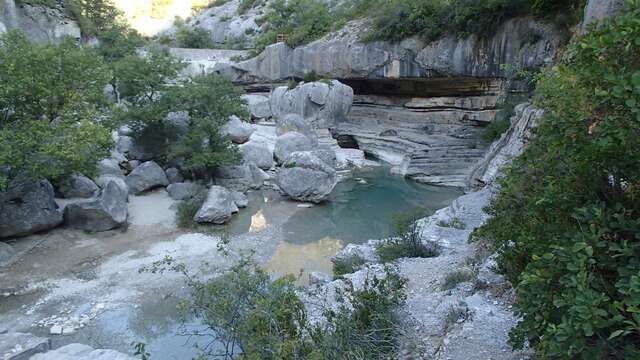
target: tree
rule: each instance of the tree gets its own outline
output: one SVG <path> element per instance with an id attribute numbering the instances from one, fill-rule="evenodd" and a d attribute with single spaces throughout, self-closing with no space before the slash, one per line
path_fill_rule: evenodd
<path id="1" fill-rule="evenodd" d="M 110 77 L 109 71 L 94 50 L 76 47 L 70 39 L 58 45 L 33 45 L 24 34 L 17 31 L 11 31 L 0 37 L 0 91 L 0 191 L 24 181 L 46 178 L 54 180 L 80 171 L 90 176 L 94 171 L 97 160 L 106 155 L 111 144 L 110 132 L 98 121 L 105 102 L 102 89 Z"/>
<path id="2" fill-rule="evenodd" d="M 60 115 L 67 109 L 79 106 L 96 107 L 104 104 L 103 88 L 110 78 L 110 71 L 94 50 L 87 48 L 78 48 L 70 38 L 57 45 L 51 44 L 42 46 L 31 43 L 22 32 L 13 30 L 0 37 L 0 84 L 0 107 L 2 114 L 1 122 L 6 123 L 21 119 L 39 119 L 43 117 L 51 121 Z"/>
<path id="3" fill-rule="evenodd" d="M 640 33 L 640 8 L 636 5 L 569 46 L 561 63 L 543 72 L 537 83 L 537 105 L 545 110 L 545 115 L 529 148 L 517 159 L 501 181 L 501 191 L 488 209 L 492 217 L 475 236 L 495 240 L 499 253 L 498 265 L 516 287 L 517 297 L 515 308 L 521 320 L 512 333 L 512 342 L 521 348 L 527 342 L 536 349 L 541 359 L 625 359 L 640 358 L 640 187 Z"/>

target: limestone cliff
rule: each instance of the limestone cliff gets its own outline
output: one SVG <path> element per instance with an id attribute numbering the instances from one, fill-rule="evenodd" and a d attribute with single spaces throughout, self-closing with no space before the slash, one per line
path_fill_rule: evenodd
<path id="1" fill-rule="evenodd" d="M 81 37 L 81 32 L 77 22 L 72 19 L 66 14 L 62 5 L 52 8 L 41 6 L 34 6 L 27 4 L 22 4 L 18 6 L 14 0 L 0 0 L 0 34 L 11 29 L 20 29 L 25 32 L 30 39 L 39 43 L 45 43 L 51 41 L 57 41 L 67 36 L 78 39 Z"/>

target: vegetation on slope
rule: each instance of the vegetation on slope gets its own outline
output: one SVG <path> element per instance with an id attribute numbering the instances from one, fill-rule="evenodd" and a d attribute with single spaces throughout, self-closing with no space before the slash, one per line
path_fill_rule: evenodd
<path id="1" fill-rule="evenodd" d="M 640 175 L 640 61 L 640 9 L 637 5 L 602 27 L 579 39 L 569 47 L 562 62 L 539 76 L 537 105 L 546 110 L 535 140 L 501 180 L 502 190 L 488 210 L 493 217 L 475 236 L 495 239 L 500 254 L 499 266 L 517 288 L 516 312 L 523 318 L 511 334 L 514 344 L 521 347 L 527 342 L 535 348 L 541 358 L 627 359 L 640 358 Z"/>
<path id="2" fill-rule="evenodd" d="M 366 41 L 384 40 L 398 41 L 411 36 L 419 36 L 427 40 L 435 40 L 448 33 L 464 36 L 470 34 L 489 35 L 508 18 L 523 15 L 531 15 L 543 20 L 552 20 L 558 23 L 574 24 L 579 21 L 584 4 L 584 0 L 432 0 L 361 0 L 345 1 L 338 4 L 320 0 L 276 0 L 271 2 L 268 12 L 261 21 L 265 23 L 265 30 L 257 40 L 255 52 L 260 52 L 268 45 L 277 42 L 277 34 L 284 34 L 288 45 L 294 47 L 316 40 L 330 32 L 341 28 L 347 21 L 359 18 L 369 18 L 373 29 L 362 39 Z"/>
<path id="3" fill-rule="evenodd" d="M 197 335 L 202 339 L 210 339 L 212 346 L 202 349 L 201 358 L 236 359 L 305 359 L 313 360 L 382 359 L 395 358 L 400 331 L 397 311 L 405 299 L 404 291 L 405 280 L 401 279 L 394 270 L 387 269 L 381 277 L 371 276 L 358 288 L 347 282 L 342 290 L 337 290 L 335 306 L 320 307 L 320 313 L 326 321 L 315 321 L 300 297 L 292 276 L 272 280 L 270 275 L 250 260 L 244 259 L 221 275 L 205 281 L 197 280 L 183 265 L 175 263 L 173 259 L 167 258 L 142 271 L 158 273 L 166 271 L 176 271 L 184 275 L 191 296 L 178 305 L 187 322 L 197 317 L 207 329 L 189 335 Z"/>

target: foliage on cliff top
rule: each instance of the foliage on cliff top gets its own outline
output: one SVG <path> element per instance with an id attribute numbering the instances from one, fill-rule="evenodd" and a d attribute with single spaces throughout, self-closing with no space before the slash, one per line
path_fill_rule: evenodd
<path id="1" fill-rule="evenodd" d="M 545 110 L 545 116 L 533 142 L 501 180 L 502 190 L 488 210 L 493 217 L 475 236 L 495 239 L 500 254 L 499 267 L 516 286 L 517 295 L 516 312 L 523 318 L 511 334 L 515 345 L 521 346 L 527 341 L 535 348 L 541 358 L 576 359 L 623 359 L 640 358 L 640 186 L 640 22 L 640 8 L 636 6 L 575 42 L 569 47 L 562 62 L 542 74 L 538 81 L 538 105 Z"/>
<path id="2" fill-rule="evenodd" d="M 369 18 L 372 25 L 371 31 L 364 36 L 363 40 L 368 41 L 383 40 L 398 41 L 411 36 L 419 36 L 428 41 L 433 41 L 449 33 L 465 36 L 470 34 L 489 35 L 508 18 L 523 15 L 532 15 L 540 19 L 572 24 L 580 20 L 585 0 L 400 0 L 361 0 L 345 1 L 336 3 L 319 0 L 276 0 L 271 3 L 268 11 L 262 20 L 266 25 L 266 29 L 257 40 L 255 52 L 260 52 L 268 45 L 277 42 L 277 34 L 284 34 L 287 44 L 292 47 L 298 46 L 318 39 L 330 32 L 341 28 L 347 21 L 359 18 Z"/>

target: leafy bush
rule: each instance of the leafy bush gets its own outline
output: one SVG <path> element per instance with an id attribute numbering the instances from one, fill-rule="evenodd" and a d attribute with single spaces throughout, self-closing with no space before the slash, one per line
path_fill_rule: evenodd
<path id="1" fill-rule="evenodd" d="M 186 284 L 191 293 L 189 298 L 179 304 L 179 308 L 186 322 L 194 317 L 202 321 L 206 329 L 187 334 L 207 337 L 221 344 L 221 351 L 215 353 L 204 348 L 202 357 L 252 359 L 381 359 L 392 358 L 398 348 L 399 329 L 397 310 L 405 301 L 404 291 L 405 280 L 399 277 L 395 271 L 389 269 L 380 277 L 373 276 L 367 279 L 362 287 L 356 288 L 350 283 L 336 295 L 337 308 L 327 308 L 322 311 L 326 321 L 319 324 L 311 324 L 308 320 L 308 313 L 299 295 L 292 276 L 272 280 L 266 272 L 251 261 L 245 258 L 220 276 L 204 281 L 197 280 L 183 265 L 177 264 L 169 257 L 142 271 L 159 272 L 176 271 L 185 275 Z"/>
<path id="2" fill-rule="evenodd" d="M 447 274 L 441 286 L 441 290 L 450 290 L 455 288 L 459 284 L 465 282 L 471 281 L 475 279 L 475 274 L 469 271 L 459 270 L 460 271 L 455 271 L 451 273 Z"/>
<path id="3" fill-rule="evenodd" d="M 178 227 L 184 229 L 193 228 L 197 225 L 193 219 L 196 214 L 202 206 L 207 196 L 207 191 L 202 191 L 195 195 L 193 198 L 180 202 L 177 207 L 176 214 L 176 223 Z"/>
<path id="4" fill-rule="evenodd" d="M 431 242 L 427 243 L 423 242 L 420 235 L 420 229 L 418 222 L 420 215 L 413 215 L 409 216 L 405 215 L 396 217 L 395 222 L 396 230 L 396 234 L 388 239 L 384 239 L 381 243 L 376 246 L 376 251 L 380 259 L 383 263 L 391 262 L 400 258 L 426 258 L 439 256 L 440 250 L 439 245 Z"/>
<path id="5" fill-rule="evenodd" d="M 466 228 L 466 224 L 460 219 L 456 217 L 447 222 L 448 221 L 438 221 L 436 225 L 441 227 L 458 229 L 459 230 L 463 230 Z"/>
<path id="6" fill-rule="evenodd" d="M 180 47 L 202 49 L 209 48 L 213 48 L 214 46 L 211 33 L 207 30 L 201 27 L 189 27 L 181 20 L 176 21 L 176 29 L 175 38 Z"/>
<path id="7" fill-rule="evenodd" d="M 111 144 L 109 132 L 97 119 L 101 118 L 101 111 L 106 102 L 102 91 L 110 76 L 110 72 L 100 57 L 91 49 L 79 48 L 70 40 L 60 44 L 36 45 L 30 42 L 23 33 L 13 30 L 0 36 L 0 91 L 0 169 L 0 191 L 24 181 L 42 178 L 54 180 L 76 172 L 81 172 L 90 175 L 94 172 L 97 160 L 106 155 Z"/>
<path id="8" fill-rule="evenodd" d="M 366 264 L 366 260 L 361 257 L 356 255 L 357 256 L 343 257 L 337 257 L 332 259 L 333 268 L 333 272 L 334 276 L 338 277 L 342 277 L 344 275 L 353 273 L 357 271 L 365 264 Z"/>
<path id="9" fill-rule="evenodd" d="M 569 47 L 561 64 L 547 70 L 538 78 L 538 105 L 546 111 L 534 140 L 524 154 L 516 160 L 501 182 L 501 191 L 488 210 L 493 217 L 474 236 L 495 239 L 500 254 L 498 263 L 501 270 L 517 287 L 516 311 L 523 318 L 512 332 L 512 340 L 517 347 L 529 342 L 542 358 L 593 358 L 628 359 L 640 357 L 638 306 L 640 302 L 640 220 L 639 216 L 640 160 L 640 74 L 640 8 L 635 6 L 602 27 L 579 39 Z"/>

